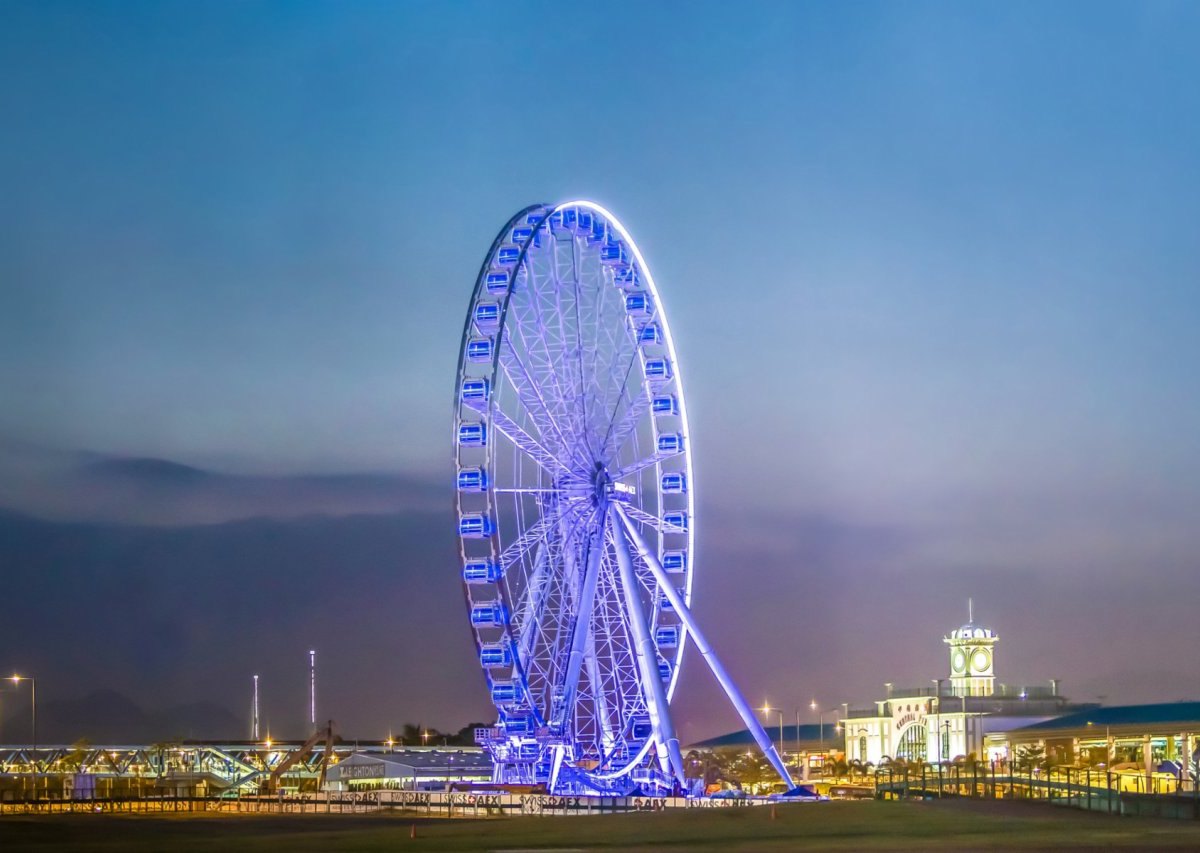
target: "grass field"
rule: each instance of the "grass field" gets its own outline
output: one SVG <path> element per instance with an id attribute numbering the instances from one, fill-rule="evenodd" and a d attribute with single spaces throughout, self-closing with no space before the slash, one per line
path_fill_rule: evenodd
<path id="1" fill-rule="evenodd" d="M 767 807 L 582 817 L 526 817 L 483 820 L 414 818 L 399 813 L 351 816 L 190 815 L 174 817 L 105 815 L 7 816 L 0 818 L 0 851 L 12 851 L 246 851 L 499 851 L 536 850 L 576 851 L 671 849 L 682 851 L 885 850 L 1006 850 L 1200 849 L 1200 824 L 1091 814 L 1039 804 L 959 801 L 927 802 L 868 802 L 779 805 L 775 820 Z"/>

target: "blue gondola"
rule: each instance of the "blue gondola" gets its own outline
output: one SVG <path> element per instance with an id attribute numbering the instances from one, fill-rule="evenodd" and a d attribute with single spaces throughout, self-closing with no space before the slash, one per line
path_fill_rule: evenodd
<path id="1" fill-rule="evenodd" d="M 492 602 L 483 604 L 476 604 L 471 608 L 470 617 L 472 625 L 479 627 L 503 627 L 506 622 L 506 612 L 502 602 Z"/>
<path id="2" fill-rule="evenodd" d="M 655 322 L 649 322 L 638 326 L 637 336 L 638 344 L 644 346 L 661 344 L 663 339 L 660 325 Z"/>
<path id="3" fill-rule="evenodd" d="M 488 293 L 494 295 L 506 293 L 509 287 L 510 275 L 506 272 L 490 272 L 486 275 L 485 286 Z"/>
<path id="4" fill-rule="evenodd" d="M 463 403 L 471 406 L 478 407 L 487 403 L 490 391 L 490 382 L 487 378 L 465 379 L 461 387 L 460 399 Z"/>
<path id="5" fill-rule="evenodd" d="M 506 245 L 500 247 L 496 256 L 496 263 L 500 266 L 511 266 L 516 264 L 520 256 L 520 247 Z"/>
<path id="6" fill-rule="evenodd" d="M 540 747 L 538 743 L 534 742 L 532 743 L 522 743 L 518 746 L 517 751 L 519 759 L 523 761 L 529 761 L 536 760 L 540 753 Z"/>
<path id="7" fill-rule="evenodd" d="M 667 596 L 663 595 L 658 599 L 658 607 L 661 612 L 668 613 L 674 613 L 675 609 L 670 599 Z"/>
<path id="8" fill-rule="evenodd" d="M 677 550 L 675 551 L 666 551 L 663 555 L 661 562 L 664 570 L 668 572 L 686 572 L 688 560 L 686 551 Z"/>
<path id="9" fill-rule="evenodd" d="M 499 324 L 500 312 L 500 304 L 492 302 L 481 302 L 476 305 L 474 316 L 476 326 L 483 332 L 487 332 L 496 328 Z"/>
<path id="10" fill-rule="evenodd" d="M 585 209 L 579 209 L 576 214 L 576 220 L 575 229 L 578 234 L 585 236 L 589 235 L 593 227 L 594 218 L 592 211 Z"/>
<path id="11" fill-rule="evenodd" d="M 533 733 L 536 727 L 534 720 L 529 714 L 515 714 L 510 716 L 506 716 L 500 723 L 506 734 L 529 734 Z"/>
<path id="12" fill-rule="evenodd" d="M 636 267 L 628 266 L 629 267 L 618 268 L 614 270 L 614 284 L 623 289 L 628 290 L 633 290 L 639 287 L 640 283 L 640 276 Z"/>
<path id="13" fill-rule="evenodd" d="M 457 477 L 457 487 L 459 492 L 483 492 L 487 491 L 488 485 L 488 479 L 487 472 L 480 468 L 468 468 L 459 471 Z"/>
<path id="14" fill-rule="evenodd" d="M 672 665 L 667 661 L 659 659 L 658 668 L 660 679 L 667 682 L 670 678 L 672 673 Z"/>
<path id="15" fill-rule="evenodd" d="M 554 213 L 551 218 L 551 223 L 552 231 L 557 234 L 563 234 L 572 232 L 576 225 L 576 210 L 573 208 L 567 208 Z"/>
<path id="16" fill-rule="evenodd" d="M 480 651 L 480 664 L 486 668 L 505 668 L 512 666 L 512 656 L 509 646 L 504 643 L 482 645 Z"/>
<path id="17" fill-rule="evenodd" d="M 665 358 L 652 358 L 645 361 L 645 371 L 647 379 L 653 381 L 664 382 L 671 379 L 673 374 L 670 362 Z"/>
<path id="18" fill-rule="evenodd" d="M 678 406 L 676 397 L 673 395 L 659 395 L 653 397 L 651 406 L 653 414 L 658 415 L 674 415 L 678 414 Z"/>
<path id="19" fill-rule="evenodd" d="M 540 222 L 541 222 L 545 214 L 544 210 L 537 210 L 526 215 L 525 219 L 526 225 L 535 226 Z"/>
<path id="20" fill-rule="evenodd" d="M 512 243 L 520 245 L 530 239 L 534 233 L 534 229 L 529 226 L 518 226 L 512 230 L 510 239 Z"/>
<path id="21" fill-rule="evenodd" d="M 465 563 L 463 571 L 463 580 L 469 584 L 483 584 L 494 583 L 500 580 L 503 574 L 500 564 L 494 560 L 470 560 Z"/>
<path id="22" fill-rule="evenodd" d="M 467 513 L 460 517 L 458 529 L 460 537 L 479 539 L 490 537 L 495 531 L 493 522 L 489 515 L 481 513 Z"/>
<path id="23" fill-rule="evenodd" d="M 677 472 L 668 472 L 661 475 L 660 483 L 662 493 L 679 494 L 686 493 L 687 487 L 686 474 Z"/>
<path id="24" fill-rule="evenodd" d="M 655 643 L 660 648 L 677 648 L 679 641 L 679 630 L 678 626 L 664 626 L 656 629 L 655 634 Z"/>
<path id="25" fill-rule="evenodd" d="M 467 350 L 467 357 L 469 361 L 477 363 L 490 362 L 492 358 L 493 342 L 491 338 L 473 338 L 468 341 Z"/>
<path id="26" fill-rule="evenodd" d="M 657 443 L 657 450 L 659 454 L 672 454 L 679 453 L 683 447 L 683 438 L 681 434 L 677 433 L 665 433 L 658 436 Z"/>
<path id="27" fill-rule="evenodd" d="M 654 310 L 652 301 L 649 294 L 644 292 L 626 293 L 625 302 L 626 311 L 631 315 L 636 316 L 648 316 L 652 314 Z"/>
<path id="28" fill-rule="evenodd" d="M 586 241 L 591 245 L 604 243 L 607 237 L 605 225 L 602 219 L 598 216 L 593 216 L 593 221 L 591 231 Z"/>
<path id="29" fill-rule="evenodd" d="M 628 264 L 628 258 L 623 245 L 619 242 L 611 241 L 604 244 L 600 247 L 600 260 L 602 264 L 609 266 L 622 266 Z"/>
<path id="30" fill-rule="evenodd" d="M 518 696 L 518 690 L 517 685 L 511 682 L 494 682 L 491 687 L 491 697 L 493 702 L 497 704 L 510 704 L 516 701 Z"/>
<path id="31" fill-rule="evenodd" d="M 479 447 L 486 446 L 487 440 L 486 424 L 474 422 L 461 423 L 458 430 L 458 442 L 460 446 L 468 446 Z"/>
<path id="32" fill-rule="evenodd" d="M 647 717 L 637 717 L 632 721 L 631 730 L 632 739 L 638 741 L 643 741 L 649 739 L 653 734 L 653 725 Z"/>
<path id="33" fill-rule="evenodd" d="M 689 518 L 686 512 L 679 511 L 664 513 L 663 521 L 665 532 L 684 533 L 688 531 L 689 527 Z"/>

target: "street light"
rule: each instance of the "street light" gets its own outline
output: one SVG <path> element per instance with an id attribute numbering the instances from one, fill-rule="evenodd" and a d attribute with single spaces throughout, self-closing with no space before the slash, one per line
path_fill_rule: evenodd
<path id="1" fill-rule="evenodd" d="M 14 673 L 10 680 L 18 687 L 21 681 L 29 681 L 31 685 L 32 730 L 32 747 L 34 755 L 33 759 L 36 764 L 37 738 L 36 689 L 36 678 L 29 676 L 22 676 Z"/>
<path id="2" fill-rule="evenodd" d="M 1106 760 L 1105 764 L 1106 768 L 1111 768 L 1112 756 L 1111 752 L 1112 748 L 1112 744 L 1110 732 L 1110 724 L 1105 724 L 1105 746 L 1106 750 L 1105 754 Z M 1096 724 L 1092 721 L 1088 721 L 1086 725 L 1090 728 Z"/>
<path id="3" fill-rule="evenodd" d="M 784 749 L 784 719 L 782 709 L 774 709 L 769 706 L 769 703 L 764 703 L 764 706 L 760 710 L 766 716 L 773 712 L 777 713 L 779 717 L 780 747 L 780 761 L 783 761 Z M 797 741 L 799 738 L 799 732 L 797 729 Z M 768 717 L 768 725 L 769 723 L 769 715 Z"/>
<path id="4" fill-rule="evenodd" d="M 819 729 L 819 735 L 820 749 L 822 753 L 822 760 L 824 763 L 823 711 L 819 709 L 818 704 L 814 698 L 810 703 L 810 710 L 818 713 Z"/>

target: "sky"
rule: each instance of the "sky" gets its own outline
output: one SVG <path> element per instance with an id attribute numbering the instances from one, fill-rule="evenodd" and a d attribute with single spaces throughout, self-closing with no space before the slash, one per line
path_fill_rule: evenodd
<path id="1" fill-rule="evenodd" d="M 1200 306 L 1200 8 L 1191 3 L 668 3 L 585 6 L 557 3 L 0 3 L 0 505 L 35 524 L 120 526 L 131 536 L 183 535 L 164 558 L 207 571 L 189 529 L 221 542 L 223 525 L 282 522 L 297 536 L 350 517 L 451 517 L 450 404 L 462 321 L 480 259 L 509 215 L 533 202 L 591 197 L 615 212 L 635 237 L 660 286 L 685 372 L 700 512 L 696 607 L 748 695 L 786 705 L 873 700 L 884 682 L 923 684 L 947 670 L 941 636 L 965 619 L 966 597 L 1001 638 L 996 663 L 1001 679 L 1062 679 L 1068 695 L 1133 701 L 1200 697 L 1192 592 L 1200 592 L 1200 480 L 1197 310 Z M 386 610 L 361 641 L 376 651 L 343 680 L 348 721 L 366 730 L 419 715 L 450 729 L 487 711 L 482 678 L 472 663 L 461 600 L 445 595 L 439 673 L 388 670 Z M 213 641 L 199 617 L 177 636 L 181 672 L 140 679 L 136 660 L 67 655 L 0 627 L 0 666 L 32 660 L 63 693 L 114 684 L 149 705 L 212 695 L 241 713 L 239 650 L 256 636 L 253 622 Z M 411 568 L 456 574 L 452 538 L 436 545 L 371 529 L 398 550 L 367 549 L 348 573 L 402 606 L 424 582 Z M 694 660 L 679 692 L 685 733 L 714 734 L 736 724 Z M 28 577 L 29 537 L 14 520 L 3 575 L 40 610 L 52 592 Z M 283 637 L 306 651 L 322 616 L 281 612 Z M 41 551 L 34 562 L 67 585 L 80 567 Z M 255 568 L 287 585 L 289 564 L 256 551 Z M 386 683 L 382 710 L 364 709 L 365 681 Z M 127 459 L 159 459 L 189 468 L 120 467 Z M 122 592 L 97 581 L 95 604 Z"/>

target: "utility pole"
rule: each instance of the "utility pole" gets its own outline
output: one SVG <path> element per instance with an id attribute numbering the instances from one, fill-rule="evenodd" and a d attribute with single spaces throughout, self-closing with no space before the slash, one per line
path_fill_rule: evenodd
<path id="1" fill-rule="evenodd" d="M 253 694 L 252 717 L 252 740 L 256 742 L 258 741 L 260 734 L 259 699 L 259 674 L 253 675 Z"/>
<path id="2" fill-rule="evenodd" d="M 315 697 L 315 650 L 309 650 L 310 662 L 310 721 L 315 731 L 316 712 Z"/>

